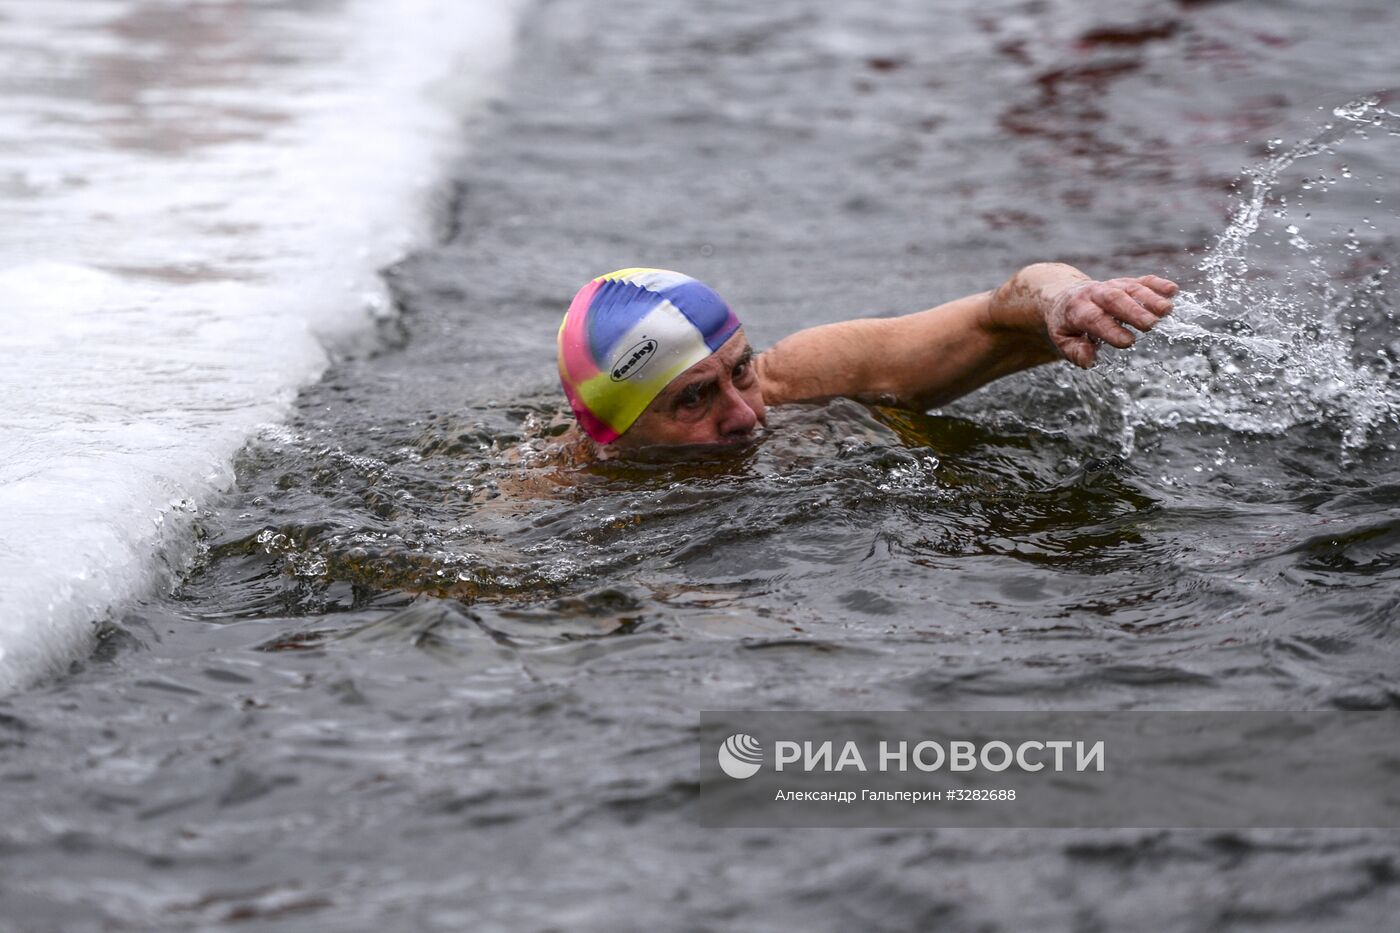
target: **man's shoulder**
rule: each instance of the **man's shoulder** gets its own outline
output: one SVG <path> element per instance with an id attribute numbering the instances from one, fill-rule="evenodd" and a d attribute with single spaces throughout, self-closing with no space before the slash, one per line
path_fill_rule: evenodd
<path id="1" fill-rule="evenodd" d="M 765 406 L 775 406 L 793 401 L 791 380 L 784 371 L 784 362 L 780 347 L 775 346 L 757 353 L 753 362 L 755 372 Z"/>

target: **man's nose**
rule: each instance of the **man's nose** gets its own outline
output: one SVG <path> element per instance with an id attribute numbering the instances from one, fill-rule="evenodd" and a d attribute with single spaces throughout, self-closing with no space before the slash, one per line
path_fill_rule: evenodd
<path id="1" fill-rule="evenodd" d="M 758 421 L 757 415 L 743 395 L 731 384 L 726 384 L 722 391 L 721 402 L 723 406 L 717 425 L 720 435 L 727 436 L 747 434 L 754 429 Z"/>

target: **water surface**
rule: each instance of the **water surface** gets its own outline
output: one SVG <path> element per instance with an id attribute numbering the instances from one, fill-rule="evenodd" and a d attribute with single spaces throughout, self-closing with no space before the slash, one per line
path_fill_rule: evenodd
<path id="1" fill-rule="evenodd" d="M 199 556 L 175 590 L 110 619 L 97 654 L 67 675 L 3 701 L 6 911 L 67 929 L 183 928 L 236 922 L 278 928 L 683 929 L 1381 929 L 1396 912 L 1400 853 L 1394 833 L 1359 831 L 705 831 L 695 821 L 698 709 L 1391 709 L 1400 703 L 1400 483 L 1396 483 L 1393 266 L 1397 243 L 1392 5 L 1354 0 L 1321 8 L 1292 3 L 718 4 L 702 18 L 686 6 L 558 1 L 533 7 L 506 97 L 455 172 L 461 195 L 448 239 L 387 271 L 407 338 L 389 352 L 336 365 L 236 460 L 237 490 L 198 507 Z M 568 296 L 593 274 L 634 264 L 681 268 L 727 295 L 760 348 L 798 327 L 857 315 L 903 313 L 997 284 L 1021 263 L 1067 260 L 1096 275 L 1165 273 L 1188 289 L 1172 324 L 1096 374 L 1060 367 L 1010 379 L 930 415 L 839 402 L 777 410 L 762 440 L 738 456 L 694 464 L 569 466 L 528 454 L 549 446 L 562 404 L 553 380 L 553 335 Z"/>

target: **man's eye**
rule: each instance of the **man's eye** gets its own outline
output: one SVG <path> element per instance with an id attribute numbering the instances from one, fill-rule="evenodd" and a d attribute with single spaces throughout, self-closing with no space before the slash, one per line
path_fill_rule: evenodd
<path id="1" fill-rule="evenodd" d="M 680 396 L 678 402 L 682 407 L 692 407 L 700 402 L 700 394 L 696 391 L 687 391 Z"/>

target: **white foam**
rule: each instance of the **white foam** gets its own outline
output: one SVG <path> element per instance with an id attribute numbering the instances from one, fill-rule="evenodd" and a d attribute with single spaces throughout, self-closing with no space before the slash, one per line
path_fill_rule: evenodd
<path id="1" fill-rule="evenodd" d="M 256 429 L 284 418 L 298 388 L 324 371 L 328 353 L 391 311 L 377 271 L 430 234 L 430 197 L 461 136 L 460 121 L 487 93 L 509 54 L 516 3 L 495 0 L 348 0 L 343 4 L 255 6 L 233 0 L 175 3 L 134 0 L 0 0 L 0 691 L 24 685 L 89 650 L 96 621 L 170 580 L 189 555 L 191 509 L 231 483 L 231 458 Z"/>

